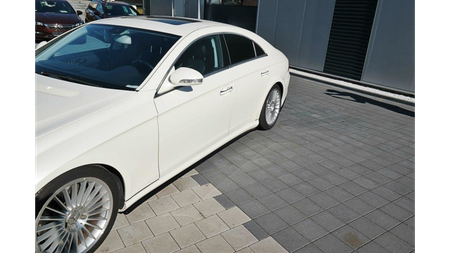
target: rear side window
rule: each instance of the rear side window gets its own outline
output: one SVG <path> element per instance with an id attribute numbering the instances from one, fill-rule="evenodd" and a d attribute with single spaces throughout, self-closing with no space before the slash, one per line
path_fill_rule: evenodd
<path id="1" fill-rule="evenodd" d="M 261 56 L 266 54 L 264 51 L 258 44 L 254 43 L 255 49 L 255 50 L 257 57 Z"/>
<path id="2" fill-rule="evenodd" d="M 244 61 L 254 58 L 255 58 L 255 50 L 253 45 L 253 41 L 244 37 L 238 35 L 230 34 L 225 34 L 225 39 L 228 47 L 231 63 L 231 64 L 235 64 Z"/>

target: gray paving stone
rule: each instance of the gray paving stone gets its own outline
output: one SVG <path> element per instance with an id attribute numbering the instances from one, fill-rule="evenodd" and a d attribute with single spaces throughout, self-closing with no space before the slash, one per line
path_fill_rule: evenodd
<path id="1" fill-rule="evenodd" d="M 226 209 L 229 209 L 235 207 L 236 205 L 224 195 L 223 194 L 221 195 L 215 196 L 214 199 L 219 203 Z"/>
<path id="2" fill-rule="evenodd" d="M 296 231 L 309 240 L 314 240 L 328 233 L 327 232 L 326 230 L 311 219 L 306 219 L 292 226 Z"/>
<path id="3" fill-rule="evenodd" d="M 290 205 L 288 205 L 286 206 L 281 208 L 273 212 L 284 221 L 290 225 L 292 225 L 306 218 L 306 216 L 297 209 Z"/>
<path id="4" fill-rule="evenodd" d="M 292 252 L 300 248 L 309 243 L 309 241 L 292 228 L 290 227 L 278 232 L 272 236 L 280 245 L 284 247 L 287 251 Z"/>
<path id="5" fill-rule="evenodd" d="M 389 232 L 387 232 L 381 236 L 376 239 L 375 238 L 375 242 L 384 248 L 391 252 L 410 252 L 414 247 L 400 239 L 396 236 Z"/>
<path id="6" fill-rule="evenodd" d="M 242 188 L 238 188 L 240 189 L 235 190 L 225 193 L 225 194 L 231 201 L 237 205 L 239 205 L 254 199 L 250 194 L 243 189 Z"/>
<path id="7" fill-rule="evenodd" d="M 252 220 L 243 224 L 243 226 L 247 228 L 247 230 L 253 234 L 258 240 L 262 240 L 268 237 L 270 235 L 260 227 L 257 223 Z"/>
<path id="8" fill-rule="evenodd" d="M 253 220 L 270 235 L 272 235 L 277 232 L 288 227 L 289 225 L 276 215 L 274 213 L 271 213 L 264 215 Z"/>
<path id="9" fill-rule="evenodd" d="M 193 175 L 192 178 L 200 185 L 204 185 L 208 183 L 208 181 L 200 174 L 196 174 L 198 175 Z"/>
<path id="10" fill-rule="evenodd" d="M 292 206 L 299 210 L 300 211 L 307 216 L 313 215 L 314 214 L 320 211 L 324 210 L 324 209 L 309 199 L 304 199 L 292 204 Z"/>
<path id="11" fill-rule="evenodd" d="M 260 202 L 257 200 L 254 200 L 247 202 L 238 206 L 241 210 L 245 212 L 249 217 L 253 219 L 268 213 L 270 212 L 270 210 Z"/>
<path id="12" fill-rule="evenodd" d="M 330 234 L 314 242 L 314 245 L 318 247 L 320 249 L 325 253 L 346 253 L 351 251 L 351 248 L 338 239 L 334 236 Z"/>
<path id="13" fill-rule="evenodd" d="M 270 194 L 272 195 L 269 195 L 258 198 L 258 201 L 272 211 L 273 211 L 289 204 L 281 198 L 275 194 Z"/>

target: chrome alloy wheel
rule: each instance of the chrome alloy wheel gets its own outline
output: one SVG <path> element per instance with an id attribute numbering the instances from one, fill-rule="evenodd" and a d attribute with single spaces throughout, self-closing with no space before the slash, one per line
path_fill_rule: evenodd
<path id="1" fill-rule="evenodd" d="M 51 195 L 45 203 L 37 216 L 35 224 L 36 242 L 36 252 L 54 252 L 75 253 L 86 252 L 95 245 L 111 221 L 113 202 L 112 192 L 106 183 L 97 178 L 80 178 L 66 184 Z"/>
<path id="2" fill-rule="evenodd" d="M 280 93 L 278 89 L 273 89 L 267 98 L 266 103 L 266 113 L 265 111 L 266 120 L 267 124 L 271 126 L 275 123 L 279 114 L 281 106 L 281 98 Z"/>

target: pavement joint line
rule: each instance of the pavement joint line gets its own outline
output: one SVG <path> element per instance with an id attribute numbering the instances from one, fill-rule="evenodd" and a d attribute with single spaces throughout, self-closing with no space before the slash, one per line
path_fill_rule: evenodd
<path id="1" fill-rule="evenodd" d="M 301 222 L 319 214 L 329 210 L 334 207 L 349 201 L 375 189 L 385 185 L 398 179 L 404 177 L 404 174 L 399 176 L 382 183 L 371 189 L 367 189 L 364 191 L 351 197 L 344 200 L 336 204 L 317 212 L 306 217 L 305 218 L 290 225 L 290 227 Z M 346 225 L 359 219 L 387 205 L 392 203 L 397 200 L 415 191 L 416 190 L 412 190 L 405 194 L 401 195 L 390 201 L 386 200 L 388 202 L 368 212 L 361 215 L 339 227 L 318 238 L 299 248 L 294 250 L 298 250 L 307 246 L 329 234 L 341 228 Z M 348 182 L 362 177 L 371 173 L 376 172 L 388 166 L 386 166 L 376 171 L 371 171 L 367 173 L 359 175 L 355 177 L 336 185 L 331 186 L 327 188 L 322 191 L 309 195 L 302 199 L 296 202 L 306 199 L 313 201 L 309 198 L 318 194 L 335 187 Z M 267 195 L 276 194 L 276 192 L 273 192 Z M 252 201 L 254 199 L 244 202 L 245 203 Z M 281 209 L 281 208 L 274 210 L 271 212 Z M 317 176 L 316 179 L 321 176 Z M 384 199 L 383 197 L 379 196 L 380 197 Z M 398 225 L 401 223 L 397 224 Z"/>
<path id="2" fill-rule="evenodd" d="M 321 193 L 333 188 L 349 182 L 375 172 L 379 174 L 378 171 L 386 168 L 388 166 L 383 166 L 385 167 L 378 169 L 380 170 L 373 171 L 368 168 L 371 172 L 364 173 L 338 184 L 334 184 L 330 182 L 333 185 L 321 191 L 314 193 L 303 198 L 293 203 L 306 199 L 310 199 L 310 197 L 314 196 Z M 368 192 L 385 185 L 398 179 L 405 176 L 406 175 L 400 175 L 400 176 L 390 180 L 371 189 L 367 189 L 363 192 L 332 206 L 331 208 L 337 205 L 341 204 L 345 202 L 361 195 Z M 258 197 L 259 198 L 273 194 L 279 195 L 275 194 L 279 191 L 275 192 L 272 191 L 272 192 L 265 195 L 262 195 Z M 314 173 L 316 176 L 312 178 L 308 179 L 309 180 L 315 179 L 317 178 L 321 178 L 321 176 Z M 239 204 L 241 205 L 252 201 L 256 198 L 255 198 L 252 199 Z M 282 207 L 279 208 L 272 211 L 275 211 L 281 209 Z M 302 181 L 307 183 L 307 180 Z M 348 192 L 344 189 L 341 189 L 346 192 Z M 330 209 L 328 208 L 323 211 Z M 352 195 L 354 194 L 348 193 Z M 315 215 L 314 213 L 312 216 Z M 296 224 L 295 222 L 293 225 Z M 243 188 L 241 187 L 244 190 Z"/>
<path id="3" fill-rule="evenodd" d="M 344 200 L 336 204 L 322 210 L 310 215 L 299 221 L 292 224 L 291 226 L 299 223 L 312 217 L 329 210 L 332 208 L 349 201 L 362 195 L 363 194 L 364 194 L 371 191 L 372 190 L 366 190 L 366 191 Z M 369 212 L 370 213 L 384 206 L 393 202 L 394 201 L 415 191 L 416 190 L 413 190 L 409 192 L 398 197 L 397 197 L 391 201 L 387 200 L 385 200 L 389 202 L 381 205 L 382 206 L 377 207 L 376 208 Z M 375 189 L 386 184 L 391 182 L 401 177 L 398 177 L 390 181 L 384 183 L 372 189 Z M 356 218 L 355 219 L 355 220 L 360 218 L 368 214 L 368 213 L 365 213 Z M 307 197 L 303 199 L 305 199 L 307 198 L 312 201 L 312 200 Z"/>
<path id="4" fill-rule="evenodd" d="M 416 190 L 413 190 L 396 198 L 372 210 L 367 212 L 352 220 L 332 230 L 321 236 L 320 237 L 310 241 L 310 242 L 295 250 L 297 250 L 301 249 L 330 234 L 331 234 L 341 228 L 361 218 L 366 216 L 371 213 L 387 205 L 392 203 L 397 200 L 415 191 Z M 402 221 L 380 234 L 374 237 L 373 239 L 369 240 L 369 242 L 370 242 L 376 239 L 382 235 L 388 232 L 394 228 L 402 224 L 409 219 L 415 216 L 414 214 Z M 350 253 L 354 252 L 358 249 L 367 244 L 368 242 L 367 242 L 356 249 L 353 249 Z M 401 238 L 398 239 L 402 240 Z"/>
<path id="5" fill-rule="evenodd" d="M 382 233 L 376 236 L 370 240 L 356 248 L 357 249 L 353 249 L 350 253 L 356 252 L 359 249 L 363 247 L 369 243 L 375 240 L 393 229 L 398 226 L 405 223 L 408 220 L 416 216 L 413 214 L 397 224 L 388 229 Z M 415 250 L 414 248 L 409 252 L 413 252 Z M 400 237 L 399 239 L 403 241 Z M 398 238 L 397 235 L 396 237 Z"/>

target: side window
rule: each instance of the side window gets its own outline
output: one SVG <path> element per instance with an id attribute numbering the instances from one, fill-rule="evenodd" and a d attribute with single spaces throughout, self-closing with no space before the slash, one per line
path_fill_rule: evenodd
<path id="1" fill-rule="evenodd" d="M 254 42 L 255 51 L 257 56 L 258 57 L 266 54 L 262 48 L 256 43 Z"/>
<path id="2" fill-rule="evenodd" d="M 220 37 L 219 35 L 214 35 L 203 38 L 195 42 L 187 48 L 177 61 L 175 64 L 175 68 L 185 67 L 194 69 L 201 73 L 202 75 L 206 75 L 213 72 L 221 69 L 229 65 L 228 56 L 223 54 L 223 49 Z"/>
<path id="3" fill-rule="evenodd" d="M 225 39 L 228 47 L 231 63 L 231 64 L 235 64 L 244 61 L 254 58 L 255 58 L 255 50 L 253 45 L 253 41 L 244 37 L 238 35 L 230 34 L 225 34 Z"/>
<path id="4" fill-rule="evenodd" d="M 98 4 L 97 7 L 98 12 L 101 14 L 103 14 L 103 8 L 102 4 Z"/>

